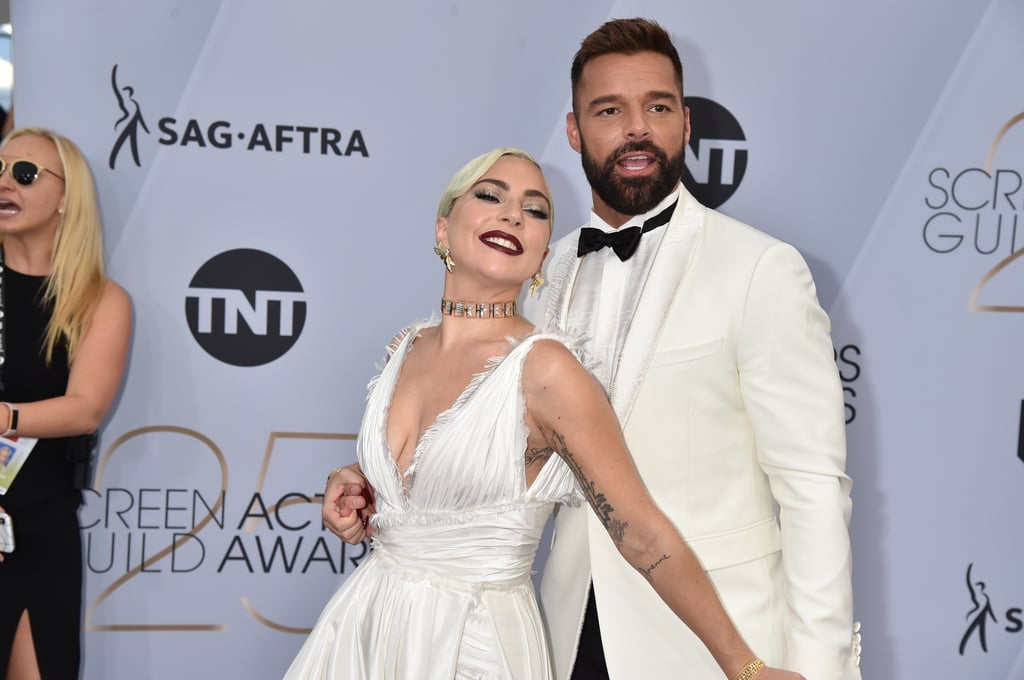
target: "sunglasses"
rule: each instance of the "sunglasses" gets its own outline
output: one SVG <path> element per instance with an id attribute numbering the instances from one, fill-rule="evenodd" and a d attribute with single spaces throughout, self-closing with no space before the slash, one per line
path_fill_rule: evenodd
<path id="1" fill-rule="evenodd" d="M 11 176 L 17 183 L 23 186 L 30 186 L 36 182 L 43 171 L 48 172 L 62 181 L 65 179 L 56 173 L 32 161 L 25 159 L 17 159 L 10 163 L 4 159 L 0 157 L 0 176 L 9 168 Z"/>

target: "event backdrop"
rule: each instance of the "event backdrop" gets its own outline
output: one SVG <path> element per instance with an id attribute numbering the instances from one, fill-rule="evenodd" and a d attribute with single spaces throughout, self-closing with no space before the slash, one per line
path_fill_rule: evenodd
<path id="1" fill-rule="evenodd" d="M 552 181 L 559 235 L 579 225 L 589 210 L 589 191 L 563 131 L 569 104 L 568 65 L 581 38 L 608 18 L 641 15 L 660 19 L 680 45 L 694 126 L 685 181 L 705 202 L 795 244 L 808 259 L 832 323 L 837 360 L 846 392 L 853 516 L 856 617 L 862 622 L 864 678 L 1023 679 L 1024 561 L 1020 500 L 1024 495 L 1024 398 L 1019 343 L 1024 327 L 1024 136 L 1022 88 L 1024 1 L 982 0 L 936 5 L 929 0 L 777 3 L 682 0 L 359 3 L 321 0 L 130 0 L 78 3 L 56 0 L 12 0 L 17 123 L 51 126 L 77 140 L 89 158 L 100 191 L 111 275 L 131 293 L 135 314 L 134 341 L 124 391 L 103 431 L 95 488 L 82 511 L 86 552 L 85 679 L 280 677 L 329 594 L 365 557 L 366 546 L 346 547 L 321 527 L 318 506 L 327 470 L 351 461 L 367 385 L 392 335 L 411 320 L 432 314 L 442 290 L 441 266 L 431 251 L 436 200 L 450 175 L 468 158 L 500 144 L 519 146 L 538 154 Z"/>

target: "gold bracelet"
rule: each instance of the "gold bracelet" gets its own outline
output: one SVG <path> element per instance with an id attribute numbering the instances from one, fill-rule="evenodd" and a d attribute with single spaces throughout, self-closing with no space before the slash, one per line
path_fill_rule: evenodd
<path id="1" fill-rule="evenodd" d="M 739 674 L 735 676 L 734 680 L 752 680 L 759 671 L 765 668 L 764 662 L 755 656 L 743 669 Z"/>

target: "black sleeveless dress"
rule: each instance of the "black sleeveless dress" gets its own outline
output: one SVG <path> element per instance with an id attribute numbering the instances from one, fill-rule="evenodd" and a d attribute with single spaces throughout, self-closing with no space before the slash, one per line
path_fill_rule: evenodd
<path id="1" fill-rule="evenodd" d="M 40 439 L 6 494 L 0 497 L 0 504 L 11 517 L 16 547 L 0 565 L 0 674 L 6 673 L 17 623 L 23 611 L 28 610 L 38 664 L 44 680 L 76 680 L 79 674 L 83 571 L 81 538 L 77 510 L 82 501 L 81 492 L 72 487 L 72 467 L 67 458 L 67 439 Z M 49 365 L 45 362 L 42 347 L 50 311 L 39 304 L 44 277 L 23 275 L 4 266 L 3 283 L 6 360 L 2 368 L 1 402 L 27 403 L 65 394 L 69 372 L 66 347 L 58 346 Z"/>

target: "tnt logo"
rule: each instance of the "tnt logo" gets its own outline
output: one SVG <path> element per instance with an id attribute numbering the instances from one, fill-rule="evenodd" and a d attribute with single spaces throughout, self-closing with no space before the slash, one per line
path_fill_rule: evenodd
<path id="1" fill-rule="evenodd" d="M 690 109 L 691 123 L 691 135 L 689 143 L 685 150 L 685 165 L 682 178 L 685 187 L 702 203 L 711 208 L 717 208 L 727 201 L 739 187 L 747 168 L 748 152 L 745 136 L 739 122 L 726 108 L 711 100 L 698 97 L 686 97 L 685 102 Z"/>
<path id="2" fill-rule="evenodd" d="M 193 336 L 202 348 L 216 359 L 235 366 L 259 366 L 273 361 L 284 355 L 296 342 L 304 326 L 306 315 L 306 298 L 300 282 L 292 270 L 280 260 L 265 252 L 252 249 L 236 249 L 219 254 L 203 264 L 191 280 L 185 304 L 186 318 Z"/>
<path id="3" fill-rule="evenodd" d="M 1019 425 L 1018 446 L 1017 455 L 1021 462 L 1024 463 L 1024 400 L 1022 400 L 1021 405 Z"/>

